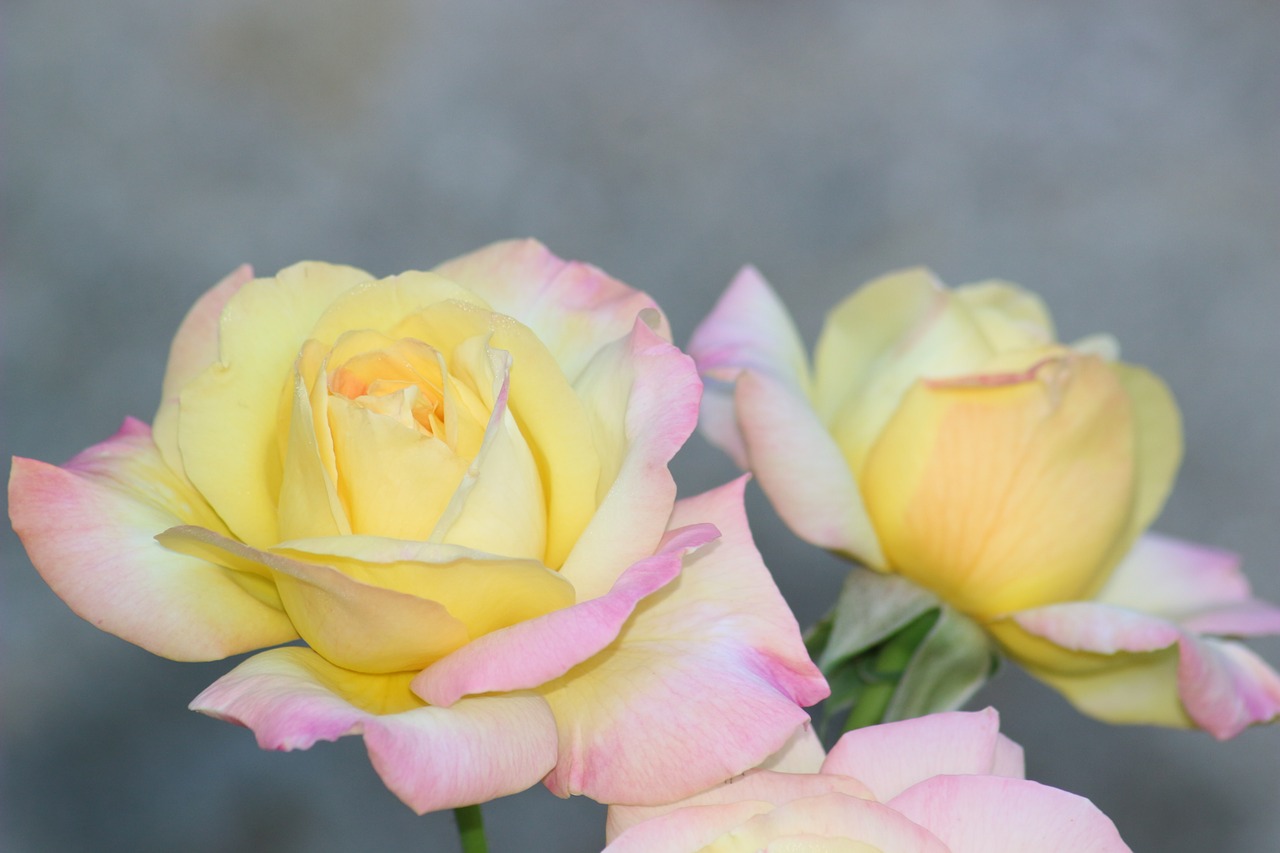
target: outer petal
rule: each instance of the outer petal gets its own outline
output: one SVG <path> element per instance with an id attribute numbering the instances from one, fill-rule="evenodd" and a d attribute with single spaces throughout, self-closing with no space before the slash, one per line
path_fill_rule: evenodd
<path id="1" fill-rule="evenodd" d="M 708 316 L 695 330 L 687 346 L 706 382 L 702 402 L 701 428 L 711 442 L 729 453 L 740 467 L 747 468 L 746 449 L 734 414 L 733 385 L 743 371 L 760 373 L 786 384 L 801 397 L 807 397 L 810 390 L 808 358 L 793 321 L 779 297 L 754 267 L 746 266 L 736 276 Z"/>
<path id="2" fill-rule="evenodd" d="M 243 580 L 219 566 L 169 551 L 154 540 L 155 534 L 178 523 L 220 524 L 199 495 L 164 463 L 145 424 L 129 419 L 115 436 L 81 453 L 61 468 L 29 459 L 15 458 L 9 485 L 9 516 L 31 559 L 47 583 L 78 615 L 100 628 L 162 656 L 182 660 L 210 660 L 292 640 L 297 636 L 270 587 L 255 580 Z"/>
<path id="3" fill-rule="evenodd" d="M 247 283 L 225 304 L 219 324 L 219 361 L 182 387 L 179 405 L 178 443 L 187 475 L 239 539 L 255 545 L 269 545 L 277 541 L 276 507 L 282 466 L 277 438 L 281 394 L 297 354 L 318 320 L 338 295 L 371 277 L 353 268 L 304 262 L 281 271 L 274 279 L 260 279 Z"/>
<path id="4" fill-rule="evenodd" d="M 1011 621 L 992 625 L 1003 646 L 1035 675 L 1054 686 L 1083 711 L 1108 721 L 1201 727 L 1221 739 L 1231 738 L 1248 726 L 1280 717 L 1280 675 L 1240 644 L 1200 638 L 1168 621 L 1108 605 L 1077 602 L 1052 606 L 1016 614 Z"/>
<path id="5" fill-rule="evenodd" d="M 246 263 L 233 271 L 198 299 L 186 315 L 172 342 L 162 388 L 161 401 L 153 422 L 153 437 L 166 463 L 176 472 L 183 473 L 182 461 L 178 448 L 177 428 L 178 396 L 184 385 L 218 360 L 218 326 L 223 307 L 253 276 L 252 268 Z"/>
<path id="6" fill-rule="evenodd" d="M 1111 820 L 1084 798 L 1030 781 L 986 776 L 939 776 L 921 782 L 891 800 L 888 805 L 944 840 L 950 853 L 1100 853 L 1130 853 Z"/>
<path id="7" fill-rule="evenodd" d="M 413 690 L 433 705 L 450 706 L 462 696 L 539 687 L 593 656 L 614 641 L 639 602 L 677 577 L 685 554 L 719 537 L 718 531 L 708 523 L 675 530 L 658 553 L 630 567 L 606 595 L 482 636 L 425 669 L 413 682 Z"/>
<path id="8" fill-rule="evenodd" d="M 1176 622 L 1188 630 L 1200 633 L 1240 636 L 1280 634 L 1280 608 L 1252 599 L 1248 581 L 1239 568 L 1241 558 L 1233 553 L 1149 532 L 1138 540 L 1097 597 L 1100 602 L 1150 613 Z"/>
<path id="9" fill-rule="evenodd" d="M 606 803 L 654 804 L 678 799 L 722 781 L 757 764 L 781 747 L 808 716 L 800 709 L 827 696 L 827 685 L 803 648 L 797 626 L 751 541 L 742 504 L 743 479 L 677 504 L 670 523 L 673 529 L 695 521 L 715 523 L 723 538 L 687 558 L 679 580 L 643 602 L 612 646 L 541 690 L 556 713 L 562 756 L 546 784 L 562 796 L 580 792 Z"/>
<path id="10" fill-rule="evenodd" d="M 627 566 L 653 553 L 662 537 L 676 496 L 676 486 L 667 465 L 691 434 L 697 422 L 700 384 L 691 359 L 665 340 L 641 317 L 636 320 L 630 336 L 601 350 L 579 378 L 575 388 L 587 412 L 600 461 L 599 504 L 560 571 L 575 586 L 580 601 L 603 595 Z"/>
<path id="11" fill-rule="evenodd" d="M 668 813 L 688 808 L 721 805 L 742 801 L 761 801 L 776 804 L 802 798 L 832 793 L 838 793 L 852 798 L 875 799 L 871 789 L 859 780 L 835 774 L 798 774 L 760 770 L 749 770 L 744 774 L 720 785 L 677 802 L 656 806 L 610 806 L 605 838 L 612 839 L 633 826 Z"/>
<path id="12" fill-rule="evenodd" d="M 879 801 L 886 802 L 916 783 L 937 775 L 990 775 L 997 772 L 1022 778 L 1021 749 L 999 733 L 999 716 L 993 708 L 978 712 L 947 712 L 859 729 L 844 734 L 830 752 L 822 770 L 823 774 L 841 774 L 854 777 L 867 785 Z"/>
<path id="13" fill-rule="evenodd" d="M 1107 364 L 1095 357 L 1065 355 L 1044 359 L 1013 373 L 917 384 L 905 398 L 868 457 L 860 484 L 872 519 L 893 567 L 968 615 L 995 615 L 1091 594 L 1112 567 L 1107 558 L 1126 534 L 1132 502 L 1134 457 L 1129 429 L 1130 408 L 1125 391 Z"/>
<path id="14" fill-rule="evenodd" d="M 555 727 L 545 702 L 536 696 L 512 695 L 467 699 L 448 709 L 424 706 L 407 690 L 408 674 L 366 675 L 338 669 L 307 649 L 294 647 L 270 650 L 249 659 L 195 698 L 192 709 L 251 728 L 263 749 L 306 749 L 318 740 L 333 740 L 348 734 L 363 733 L 372 764 L 389 788 L 418 813 L 479 803 L 529 788 L 550 769 L 555 760 Z"/>
<path id="15" fill-rule="evenodd" d="M 639 313 L 658 307 L 648 295 L 630 287 L 587 264 L 561 260 L 540 243 L 531 239 L 499 242 L 440 265 L 435 271 L 484 297 L 496 311 L 514 317 L 531 328 L 548 347 L 568 377 L 573 381 L 599 349 L 630 331 Z M 654 327 L 660 336 L 669 341 L 671 336 L 665 319 L 659 313 Z"/>
<path id="16" fill-rule="evenodd" d="M 360 582 L 334 567 L 317 562 L 293 559 L 283 554 L 258 550 L 202 529 L 188 526 L 169 529 L 159 539 L 173 551 L 211 560 L 249 575 L 268 572 L 278 589 L 285 608 L 302 639 L 333 664 L 368 673 L 388 673 L 419 669 L 468 642 L 468 628 L 441 604 L 410 593 Z"/>
<path id="17" fill-rule="evenodd" d="M 717 840 L 754 816 L 766 813 L 774 808 L 774 804 L 766 801 L 745 799 L 738 801 L 713 805 L 692 806 L 656 816 L 641 823 L 629 824 L 622 829 L 608 831 L 606 837 L 609 843 L 604 853 L 652 853 L 657 850 L 666 853 L 700 853 Z M 610 807 L 610 820 L 618 808 Z"/>
<path id="18" fill-rule="evenodd" d="M 782 853 L 816 850 L 846 853 L 952 853 L 935 835 L 890 807 L 875 801 L 836 794 L 826 794 L 791 801 L 749 820 L 709 849 L 708 853 L 754 853 L 761 850 L 776 850 Z M 784 846 L 786 841 L 795 840 L 795 846 Z"/>
<path id="19" fill-rule="evenodd" d="M 738 380 L 735 397 L 737 415 L 746 446 L 748 464 L 781 517 L 801 537 L 818 546 L 843 551 L 879 568 L 884 565 L 884 557 L 853 476 L 844 458 L 809 403 L 782 383 L 757 373 L 746 373 Z"/>
<path id="20" fill-rule="evenodd" d="M 1269 722 L 1280 716 L 1280 676 L 1255 654 L 1240 644 L 1210 639 L 1199 640 L 1189 636 L 1183 639 L 1178 673 L 1178 690 L 1188 714 L 1195 724 L 1222 740 L 1234 737 L 1250 725 Z"/>

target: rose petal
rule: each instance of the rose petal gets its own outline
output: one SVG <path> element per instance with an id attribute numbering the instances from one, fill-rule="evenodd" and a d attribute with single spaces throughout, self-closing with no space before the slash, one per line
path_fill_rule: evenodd
<path id="1" fill-rule="evenodd" d="M 957 609 L 971 615 L 995 615 L 1091 594 L 1112 566 L 1106 560 L 1126 533 L 1133 488 L 1134 449 L 1126 424 L 1131 414 L 1125 391 L 1107 364 L 1092 356 L 1058 355 L 1024 365 L 1021 371 L 917 383 L 906 396 L 869 454 L 860 482 L 869 513 L 890 563 L 903 575 L 936 593 Z"/>
<path id="2" fill-rule="evenodd" d="M 1134 421 L 1132 436 L 1135 445 L 1136 475 L 1134 507 L 1125 541 L 1112 560 L 1111 565 L 1128 550 L 1129 546 L 1154 520 L 1162 508 L 1171 489 L 1182 458 L 1183 444 L 1181 417 L 1176 403 L 1168 387 L 1159 377 L 1142 367 L 1115 362 L 1112 366 L 1123 385 L 1131 404 Z"/>
<path id="3" fill-rule="evenodd" d="M 629 565 L 652 553 L 664 534 L 677 488 L 667 465 L 691 434 L 697 422 L 700 384 L 692 360 L 659 336 L 642 317 L 637 319 L 628 337 L 604 348 L 581 374 L 575 388 L 586 409 L 601 463 L 598 506 L 560 570 L 575 586 L 580 601 L 603 595 Z"/>
<path id="4" fill-rule="evenodd" d="M 161 402 L 153 420 L 153 437 L 166 463 L 176 472 L 184 474 L 177 436 L 178 395 L 183 386 L 218 359 L 218 329 L 220 316 L 226 304 L 253 276 L 251 265 L 244 264 L 234 270 L 198 299 L 185 316 L 172 342 L 162 386 Z"/>
<path id="5" fill-rule="evenodd" d="M 1196 725 L 1223 740 L 1231 738 L 1253 724 L 1269 722 L 1280 716 L 1280 676 L 1254 653 L 1237 643 L 1186 636 L 1180 644 L 1180 661 L 1178 671 L 1178 689 L 1187 713 Z"/>
<path id="6" fill-rule="evenodd" d="M 479 803 L 529 788 L 545 774 L 555 762 L 555 728 L 545 702 L 536 696 L 512 695 L 466 699 L 449 709 L 423 706 L 408 690 L 409 674 L 369 675 L 336 668 L 308 649 L 292 647 L 270 650 L 249 659 L 201 693 L 192 703 L 192 709 L 251 728 L 263 749 L 307 749 L 318 740 L 333 740 L 348 734 L 363 733 L 372 764 L 389 788 L 418 813 Z"/>
<path id="7" fill-rule="evenodd" d="M 245 284 L 225 305 L 220 319 L 218 361 L 182 387 L 179 399 L 178 445 L 187 475 L 239 539 L 254 545 L 268 545 L 278 541 L 277 504 L 282 466 L 277 438 L 281 391 L 304 341 L 338 295 L 371 277 L 353 268 L 308 262 L 291 266 L 270 279 L 258 279 Z"/>
<path id="8" fill-rule="evenodd" d="M 604 853 L 652 853 L 657 850 L 666 853 L 698 853 L 754 816 L 768 812 L 775 807 L 772 803 L 755 800 L 743 800 L 735 802 L 703 806 L 693 806 L 657 816 L 635 825 L 628 824 L 625 832 L 607 833 L 608 845 Z M 610 807 L 610 816 L 619 807 Z"/>
<path id="9" fill-rule="evenodd" d="M 990 776 L 938 776 L 920 782 L 892 799 L 888 805 L 941 838 L 951 853 L 1084 853 L 1130 853 L 1110 819 L 1084 798 L 1034 782 Z"/>
<path id="10" fill-rule="evenodd" d="M 792 850 L 834 850 L 840 853 L 878 853 L 885 850 L 894 853 L 952 853 L 938 838 L 894 809 L 875 801 L 833 793 L 803 798 L 784 803 L 745 822 L 722 841 L 723 850 L 750 853 L 765 849 L 787 850 L 780 842 L 792 839 L 809 843 L 796 845 Z"/>
<path id="11" fill-rule="evenodd" d="M 670 527 L 707 521 L 720 529 L 723 538 L 686 558 L 679 580 L 643 601 L 612 646 L 541 690 L 552 706 L 560 730 L 561 758 L 546 784 L 557 794 L 584 793 L 602 802 L 641 804 L 668 802 L 714 785 L 755 765 L 780 748 L 808 716 L 800 709 L 828 695 L 827 685 L 805 651 L 794 618 L 775 587 L 750 538 L 742 503 L 743 480 L 677 503 Z"/>
<path id="12" fill-rule="evenodd" d="M 188 526 L 172 528 L 157 537 L 164 546 L 176 552 L 197 557 L 249 574 L 267 570 L 280 593 L 284 607 L 299 635 L 323 657 L 338 666 L 369 673 L 387 673 L 420 669 L 469 641 L 468 628 L 439 603 L 404 592 L 359 582 L 333 567 L 252 548 L 201 528 Z"/>
<path id="13" fill-rule="evenodd" d="M 871 790 L 860 780 L 834 774 L 801 774 L 760 770 L 750 770 L 741 776 L 677 802 L 655 806 L 610 806 L 605 837 L 610 840 L 635 825 L 674 811 L 688 808 L 725 805 L 741 801 L 761 801 L 776 804 L 807 797 L 836 793 L 855 798 L 876 799 Z"/>
<path id="14" fill-rule="evenodd" d="M 464 695 L 534 688 L 562 675 L 572 667 L 591 658 L 613 641 L 640 601 L 679 575 L 685 553 L 719 537 L 713 525 L 702 524 L 675 530 L 658 553 L 630 567 L 606 595 L 495 631 L 475 640 L 425 669 L 413 680 L 413 690 L 433 705 L 450 706 Z"/>
<path id="15" fill-rule="evenodd" d="M 221 524 L 199 495 L 164 463 L 146 425 L 130 418 L 115 436 L 82 452 L 63 467 L 15 457 L 9 484 L 9 516 L 34 565 L 50 587 L 80 616 L 96 626 L 159 655 L 180 660 L 210 660 L 296 639 L 297 635 L 269 584 L 241 577 L 207 561 L 175 554 L 153 540 L 156 533 L 179 523 Z"/>
<path id="16" fill-rule="evenodd" d="M 822 420 L 830 429 L 854 473 L 861 471 L 867 453 L 912 383 L 921 377 L 938 378 L 979 372 L 994 351 L 973 314 L 926 269 L 916 268 L 888 274 L 864 285 L 830 311 L 815 348 L 813 402 Z"/>
<path id="17" fill-rule="evenodd" d="M 435 271 L 483 296 L 496 311 L 514 317 L 533 330 L 546 345 L 572 382 L 595 354 L 604 346 L 628 333 L 641 311 L 657 311 L 655 329 L 659 336 L 670 341 L 670 329 L 651 298 L 587 264 L 561 260 L 536 240 L 511 240 L 494 244 L 439 265 Z"/>
<path id="18" fill-rule="evenodd" d="M 596 510 L 600 467 L 585 406 L 542 341 L 527 327 L 509 317 L 458 301 L 436 304 L 431 310 L 408 316 L 397 326 L 398 333 L 428 342 L 450 356 L 462 343 L 487 338 L 490 348 L 510 353 L 511 373 L 507 404 L 537 465 L 546 500 L 547 547 L 544 563 L 559 569 Z"/>
<path id="19" fill-rule="evenodd" d="M 737 382 L 735 400 L 750 468 L 778 513 L 797 534 L 812 544 L 849 553 L 871 566 L 884 566 L 884 557 L 853 476 L 845 459 L 807 400 L 798 397 L 784 385 L 761 374 L 745 373 Z M 786 447 L 794 452 L 781 452 Z"/>
<path id="20" fill-rule="evenodd" d="M 948 712 L 853 730 L 843 735 L 830 752 L 822 768 L 824 774 L 840 774 L 856 778 L 867 785 L 879 801 L 886 802 L 919 781 L 938 775 L 989 775 L 997 772 L 1021 776 L 1020 748 L 999 733 L 999 716 L 993 708 L 978 712 Z"/>
<path id="21" fill-rule="evenodd" d="M 761 373 L 791 387 L 799 397 L 807 397 L 810 389 L 808 358 L 793 321 L 780 299 L 757 270 L 747 265 L 739 272 L 709 314 L 694 331 L 687 348 L 707 382 L 703 395 L 702 429 L 712 443 L 728 452 L 741 468 L 747 467 L 746 449 L 733 412 L 733 384 L 743 371 Z"/>
<path id="22" fill-rule="evenodd" d="M 1280 608 L 1252 599 L 1249 582 L 1239 568 L 1240 558 L 1234 553 L 1153 533 L 1140 537 L 1096 598 L 1100 602 L 1142 611 L 1166 618 L 1198 633 L 1246 636 L 1280 633 Z"/>

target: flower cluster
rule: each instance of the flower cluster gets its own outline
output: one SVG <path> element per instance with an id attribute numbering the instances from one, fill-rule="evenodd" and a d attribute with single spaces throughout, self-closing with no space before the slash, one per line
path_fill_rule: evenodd
<path id="1" fill-rule="evenodd" d="M 923 592 L 1087 712 L 1108 720 L 1203 727 L 1221 738 L 1280 715 L 1280 676 L 1233 638 L 1280 632 L 1280 610 L 1252 599 L 1233 555 L 1145 532 L 1170 490 L 1182 451 L 1178 411 L 1166 386 L 1149 371 L 1121 362 L 1109 337 L 1058 344 L 1047 311 L 1032 294 L 998 281 L 948 291 L 920 269 L 875 280 L 833 310 L 811 364 L 782 302 L 754 270 L 744 270 L 682 353 L 654 301 L 590 265 L 560 260 L 535 241 L 498 243 L 435 268 L 382 279 L 349 267 L 303 262 L 264 279 L 241 267 L 197 301 L 173 339 L 159 408 L 150 426 L 136 420 L 61 466 L 15 458 L 9 487 L 10 517 L 36 569 L 77 615 L 126 640 L 172 660 L 212 660 L 257 651 L 196 697 L 191 708 L 251 728 L 262 748 L 288 750 L 359 733 L 384 783 L 416 812 L 475 805 L 543 782 L 558 795 L 583 794 L 610 805 L 609 850 L 904 850 L 935 852 L 1127 850 L 1112 823 L 1086 800 L 1023 779 L 1021 750 L 998 733 L 996 713 L 946 713 L 849 732 L 826 755 L 804 712 L 831 692 L 751 538 L 743 505 L 744 478 L 679 500 L 668 464 L 698 424 L 757 480 L 797 534 Z M 892 607 L 873 587 L 859 607 Z"/>

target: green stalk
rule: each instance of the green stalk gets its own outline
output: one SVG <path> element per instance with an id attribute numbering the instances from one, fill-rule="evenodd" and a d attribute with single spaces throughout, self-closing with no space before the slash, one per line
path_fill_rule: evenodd
<path id="1" fill-rule="evenodd" d="M 472 805 L 453 809 L 461 841 L 463 853 L 488 853 L 488 847 L 485 835 L 480 805 Z"/>
<path id="2" fill-rule="evenodd" d="M 939 611 L 931 610 L 919 616 L 883 643 L 872 659 L 868 668 L 871 679 L 861 691 L 845 722 L 845 731 L 877 724 L 882 722 L 901 679 L 919 646 L 927 636 L 939 618 Z"/>

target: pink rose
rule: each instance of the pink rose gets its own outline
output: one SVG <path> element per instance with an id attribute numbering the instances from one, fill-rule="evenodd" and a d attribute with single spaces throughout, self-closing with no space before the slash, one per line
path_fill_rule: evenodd
<path id="1" fill-rule="evenodd" d="M 998 716 L 992 708 L 978 713 L 952 712 L 860 729 L 845 734 L 814 773 L 753 770 L 739 778 L 668 807 L 646 808 L 611 806 L 606 853 L 668 853 L 832 850 L 862 853 L 1129 853 L 1112 822 L 1086 799 L 1023 779 L 1022 749 L 998 733 Z"/>

